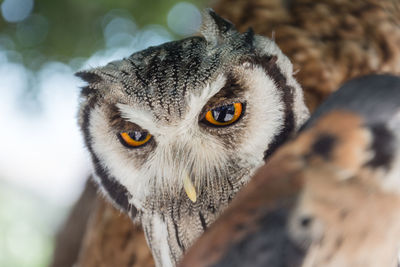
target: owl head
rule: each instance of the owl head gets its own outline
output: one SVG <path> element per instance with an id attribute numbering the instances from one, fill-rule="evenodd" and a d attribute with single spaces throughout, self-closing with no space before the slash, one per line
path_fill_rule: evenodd
<path id="1" fill-rule="evenodd" d="M 308 118 L 308 111 L 304 103 L 302 90 L 293 77 L 292 64 L 271 39 L 253 34 L 251 29 L 244 33 L 238 32 L 232 24 L 218 16 L 211 10 L 206 10 L 200 35 L 147 48 L 121 60 L 112 62 L 104 66 L 76 73 L 88 84 L 81 91 L 80 122 L 86 145 L 92 157 L 95 177 L 102 190 L 116 206 L 131 214 L 168 208 L 168 203 L 180 201 L 189 207 L 195 207 L 229 201 L 237 190 L 248 181 L 256 168 Z"/>

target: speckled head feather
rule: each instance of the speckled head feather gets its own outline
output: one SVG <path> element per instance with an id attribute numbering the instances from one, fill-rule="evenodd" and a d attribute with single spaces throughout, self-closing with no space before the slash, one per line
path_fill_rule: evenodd
<path id="1" fill-rule="evenodd" d="M 158 266 L 174 266 L 183 253 L 220 213 L 243 185 L 247 183 L 253 173 L 276 148 L 295 132 L 308 116 L 308 111 L 304 104 L 302 90 L 293 77 L 292 66 L 288 59 L 270 39 L 256 35 L 250 30 L 245 33 L 238 32 L 232 24 L 218 16 L 210 9 L 204 13 L 201 35 L 163 44 L 137 52 L 125 59 L 109 63 L 105 66 L 77 73 L 89 84 L 82 90 L 80 122 L 86 144 L 92 157 L 96 179 L 105 195 L 117 206 L 142 223 L 148 241 Z M 142 145 L 135 147 L 127 144 L 123 136 L 139 140 Z M 215 118 L 223 121 L 222 126 L 215 124 Z"/>
<path id="2" fill-rule="evenodd" d="M 181 118 L 184 114 L 187 104 L 184 100 L 189 93 L 197 93 L 220 73 L 216 70 L 226 69 L 233 65 L 237 65 L 254 56 L 254 33 L 250 30 L 243 34 L 237 32 L 233 25 L 216 15 L 212 10 L 208 10 L 203 17 L 205 21 L 202 27 L 201 34 L 205 37 L 191 37 L 181 40 L 167 43 L 154 47 L 150 47 L 142 51 L 133 54 L 124 60 L 111 62 L 104 67 L 77 73 L 77 75 L 89 83 L 88 89 L 110 90 L 104 83 L 119 83 L 126 95 L 146 106 L 146 108 L 168 110 L 164 118 L 168 120 L 172 115 Z"/>

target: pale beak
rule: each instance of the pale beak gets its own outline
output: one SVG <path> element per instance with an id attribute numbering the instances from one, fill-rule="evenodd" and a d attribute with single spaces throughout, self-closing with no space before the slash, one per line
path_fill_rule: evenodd
<path id="1" fill-rule="evenodd" d="M 189 176 L 189 175 L 186 174 L 183 181 L 184 187 L 184 189 L 189 199 L 194 203 L 196 202 L 197 198 L 196 190 Z"/>

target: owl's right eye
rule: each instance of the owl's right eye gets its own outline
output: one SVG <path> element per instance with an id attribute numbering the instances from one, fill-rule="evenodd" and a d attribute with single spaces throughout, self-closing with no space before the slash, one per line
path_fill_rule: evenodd
<path id="1" fill-rule="evenodd" d="M 242 115 L 244 110 L 244 104 L 237 102 L 239 103 L 235 103 L 227 105 L 220 106 L 210 110 L 206 113 L 204 118 L 202 121 L 207 124 L 211 126 L 217 127 L 221 127 L 230 125 L 239 120 L 239 119 Z"/>
<path id="2" fill-rule="evenodd" d="M 137 148 L 142 146 L 149 142 L 152 136 L 148 132 L 144 131 L 132 131 L 128 132 L 123 132 L 118 135 L 120 141 L 124 146 L 132 148 Z"/>

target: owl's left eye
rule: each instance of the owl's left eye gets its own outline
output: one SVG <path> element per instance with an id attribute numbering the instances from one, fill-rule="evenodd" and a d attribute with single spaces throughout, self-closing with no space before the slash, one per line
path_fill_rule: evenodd
<path id="1" fill-rule="evenodd" d="M 241 116 L 243 112 L 243 110 L 244 104 L 240 103 L 234 103 L 232 104 L 220 106 L 208 111 L 207 112 L 203 120 L 203 122 L 207 123 L 208 125 L 215 126 L 226 126 L 230 125 L 238 120 Z"/>
<path id="2" fill-rule="evenodd" d="M 119 134 L 119 138 L 122 144 L 128 147 L 135 148 L 145 145 L 151 138 L 152 136 L 148 132 L 144 131 L 132 131 L 128 132 L 123 132 Z"/>

